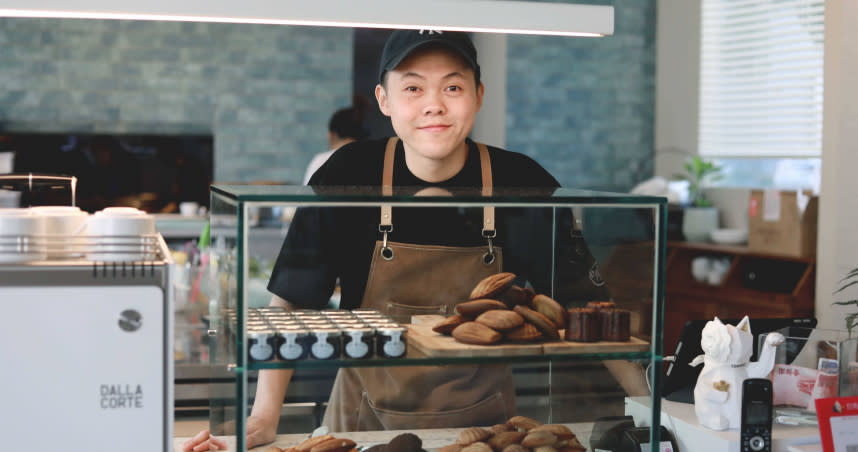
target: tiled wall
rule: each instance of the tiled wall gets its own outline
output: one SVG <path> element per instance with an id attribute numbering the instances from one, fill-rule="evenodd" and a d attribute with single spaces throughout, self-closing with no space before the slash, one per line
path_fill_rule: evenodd
<path id="1" fill-rule="evenodd" d="M 651 176 L 654 141 L 655 0 L 626 0 L 598 1 L 590 0 L 580 2 L 613 5 L 615 9 L 615 35 L 605 38 L 577 38 L 526 36 L 509 36 L 508 41 L 507 121 L 507 147 L 531 155 L 550 170 L 564 186 L 615 191 L 627 191 L 637 183 Z"/>
<path id="2" fill-rule="evenodd" d="M 352 32 L 348 29 L 129 21 L 0 19 L 0 127 L 10 130 L 197 133 L 212 133 L 215 138 L 215 179 L 219 181 L 242 181 L 259 180 L 302 181 L 304 168 L 314 152 L 327 151 L 327 121 L 332 111 L 351 102 Z"/>
<path id="3" fill-rule="evenodd" d="M 326 122 L 332 111 L 351 102 L 352 31 L 347 29 L 187 23 L 34 19 L 0 19 L 0 127 L 9 130 L 214 133 L 216 146 L 215 179 L 221 181 L 279 180 L 299 181 L 312 154 L 326 149 Z M 603 39 L 509 36 L 506 147 L 532 156 L 549 169 L 565 186 L 623 191 L 652 174 L 655 0 L 617 0 L 604 2 L 615 6 L 615 36 Z"/>

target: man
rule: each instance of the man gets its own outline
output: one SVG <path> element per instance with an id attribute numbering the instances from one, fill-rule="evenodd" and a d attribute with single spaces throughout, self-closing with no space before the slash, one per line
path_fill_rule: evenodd
<path id="1" fill-rule="evenodd" d="M 546 209 L 500 209 L 496 223 L 490 209 L 416 209 L 395 208 L 390 224 L 383 208 L 301 208 L 293 222 L 267 288 L 276 295 L 271 303 L 289 308 L 324 309 L 338 278 L 341 285 L 341 308 L 370 307 L 386 312 L 434 308 L 451 313 L 455 303 L 464 300 L 479 279 L 502 270 L 500 251 L 486 243 L 496 236 L 496 244 L 516 247 L 514 223 L 527 225 L 527 234 L 551 234 L 552 222 L 540 217 Z M 431 30 L 397 30 L 385 44 L 375 94 L 380 110 L 390 118 L 398 138 L 352 142 L 334 153 L 309 181 L 310 186 L 380 186 L 454 190 L 458 187 L 531 187 L 556 188 L 560 184 L 546 171 L 528 156 L 477 144 L 468 138 L 485 94 L 475 48 L 466 33 Z M 464 366 L 340 369 L 323 423 L 333 431 L 455 427 L 496 424 L 514 415 L 514 397 L 510 372 L 506 366 Z M 255 402 L 247 424 L 247 447 L 273 442 L 291 370 L 261 370 Z M 525 261 L 538 249 L 503 255 L 503 270 L 512 271 L 542 265 L 545 271 L 529 279 L 538 290 L 549 284 L 536 282 L 550 273 L 551 259 L 542 259 L 541 264 Z M 185 444 L 184 450 L 206 450 L 207 431 Z M 210 445 L 223 448 L 225 444 L 212 437 Z M 592 287 L 606 298 L 603 287 Z"/>

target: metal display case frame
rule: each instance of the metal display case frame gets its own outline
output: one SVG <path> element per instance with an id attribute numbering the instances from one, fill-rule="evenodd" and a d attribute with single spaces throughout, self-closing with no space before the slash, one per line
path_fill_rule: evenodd
<path id="1" fill-rule="evenodd" d="M 225 247 L 221 246 L 220 256 L 212 256 L 212 261 L 217 268 L 220 292 L 214 296 L 211 306 L 213 368 L 226 367 L 235 375 L 235 430 L 237 450 L 245 450 L 245 428 L 249 405 L 249 373 L 264 369 L 323 369 L 355 367 L 469 364 L 474 363 L 510 364 L 523 363 L 617 360 L 632 360 L 646 363 L 652 402 L 650 441 L 654 449 L 658 451 L 661 404 L 663 306 L 667 208 L 667 198 L 566 189 L 511 191 L 495 190 L 493 196 L 482 195 L 479 190 L 457 193 L 453 196 L 416 196 L 409 190 L 396 191 L 391 195 L 383 195 L 380 188 L 356 187 L 345 188 L 290 186 L 212 185 L 211 190 L 213 250 L 218 241 L 230 243 Z M 651 309 L 643 321 L 652 322 L 644 327 L 650 332 L 649 345 L 643 351 L 613 351 L 519 356 L 449 357 L 351 360 L 347 359 L 256 362 L 248 359 L 247 344 L 248 250 L 255 221 L 252 211 L 260 208 L 279 207 L 300 209 L 304 207 L 376 207 L 387 203 L 395 209 L 400 206 L 477 208 L 490 205 L 500 209 L 508 207 L 560 208 L 580 211 L 584 209 L 628 209 L 644 212 L 644 222 L 651 228 L 641 242 L 646 244 L 648 265 L 652 278 Z M 238 315 L 233 334 L 226 340 L 224 309 L 234 309 Z"/>

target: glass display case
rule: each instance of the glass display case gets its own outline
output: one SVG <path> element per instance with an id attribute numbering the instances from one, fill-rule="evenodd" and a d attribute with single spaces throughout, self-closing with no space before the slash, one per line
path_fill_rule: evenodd
<path id="1" fill-rule="evenodd" d="M 294 428 L 281 424 L 274 446 L 291 447 L 322 423 L 321 412 L 335 405 L 345 420 L 325 421 L 339 437 L 354 439 L 359 447 L 386 441 L 383 431 L 414 431 L 429 451 L 454 442 L 462 428 L 499 424 L 517 414 L 543 423 L 568 425 L 586 449 L 592 449 L 588 438 L 597 420 L 623 414 L 625 396 L 649 393 L 652 399 L 651 443 L 658 444 L 661 381 L 663 293 L 667 202 L 665 198 L 564 189 L 495 190 L 488 195 L 472 189 L 428 192 L 402 187 L 384 195 L 379 187 L 329 187 L 214 185 L 211 189 L 211 254 L 209 259 L 208 310 L 211 365 L 218 374 L 228 369 L 235 378 L 234 391 L 211 395 L 211 431 L 234 440 L 237 450 L 245 450 L 246 422 L 254 402 L 258 373 L 281 369 L 294 370 L 293 384 L 305 384 L 301 402 L 316 402 L 321 408 L 310 422 Z M 449 261 L 432 262 L 436 252 L 446 255 L 467 249 L 477 264 L 449 269 Z M 505 312 L 487 320 L 469 308 L 492 299 L 492 310 Z M 351 378 L 370 387 L 374 377 L 384 382 L 376 399 L 371 389 L 344 385 Z M 480 327 L 445 330 L 441 323 L 478 323 Z M 291 303 L 289 310 L 282 309 L 269 290 Z M 461 413 L 453 418 L 435 414 L 435 409 Z M 413 244 L 421 264 L 414 264 L 408 249 Z M 470 397 L 485 409 L 470 411 Z M 414 276 L 398 270 L 415 267 Z M 499 394 L 502 402 L 486 401 Z"/>

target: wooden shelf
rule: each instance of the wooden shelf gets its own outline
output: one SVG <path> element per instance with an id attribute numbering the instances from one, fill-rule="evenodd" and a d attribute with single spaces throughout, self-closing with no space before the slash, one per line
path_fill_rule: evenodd
<path id="1" fill-rule="evenodd" d="M 666 354 L 672 353 L 684 324 L 691 319 L 711 319 L 715 316 L 722 318 L 739 318 L 745 315 L 761 318 L 811 317 L 814 309 L 815 259 L 806 257 L 793 257 L 752 251 L 742 246 L 729 246 L 705 243 L 676 242 L 672 241 L 667 244 L 665 284 L 664 325 L 664 349 Z M 719 284 L 713 285 L 695 280 L 691 272 L 691 262 L 699 256 L 730 258 L 730 267 Z"/>

